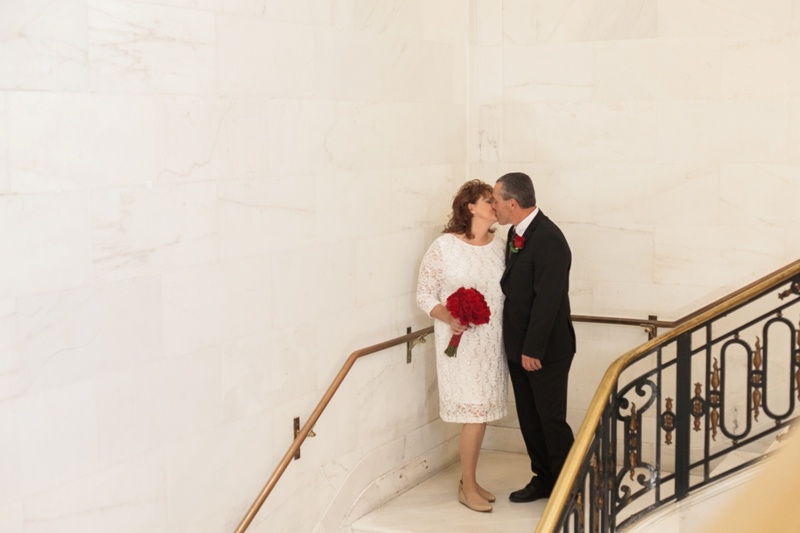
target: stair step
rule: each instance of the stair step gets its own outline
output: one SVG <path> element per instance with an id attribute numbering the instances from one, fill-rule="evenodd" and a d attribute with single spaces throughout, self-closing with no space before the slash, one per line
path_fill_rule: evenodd
<path id="1" fill-rule="evenodd" d="M 383 506 L 353 523 L 350 528 L 353 533 L 441 533 L 445 532 L 476 533 L 495 531 L 506 533 L 532 533 L 545 508 L 547 500 L 518 504 L 511 503 L 508 499 L 509 493 L 526 485 L 530 479 L 530 463 L 527 455 L 503 452 L 482 451 L 478 469 L 478 478 L 483 486 L 497 496 L 492 513 L 480 513 L 472 511 L 458 502 L 458 485 L 460 477 L 460 465 L 456 464 L 395 498 Z"/>

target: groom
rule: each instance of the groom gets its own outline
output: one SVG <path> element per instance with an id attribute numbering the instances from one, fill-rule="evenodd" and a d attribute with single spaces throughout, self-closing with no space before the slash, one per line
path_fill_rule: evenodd
<path id="1" fill-rule="evenodd" d="M 509 499 L 513 502 L 528 502 L 549 496 L 562 468 L 574 439 L 572 431 L 566 420 L 568 376 L 576 346 L 568 295 L 571 251 L 561 230 L 536 207 L 534 187 L 529 176 L 522 173 L 509 173 L 498 179 L 493 192 L 496 213 L 499 224 L 514 224 L 509 232 L 506 253 L 506 265 L 501 284 L 505 299 L 503 318 L 503 336 L 521 431 L 531 462 L 531 468 L 534 475 L 528 485 L 511 493 Z"/>

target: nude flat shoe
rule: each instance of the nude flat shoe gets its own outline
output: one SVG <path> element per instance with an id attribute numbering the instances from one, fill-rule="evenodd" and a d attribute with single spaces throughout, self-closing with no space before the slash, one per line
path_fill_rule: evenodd
<path id="1" fill-rule="evenodd" d="M 488 503 L 482 500 L 478 502 L 470 502 L 467 498 L 463 489 L 463 485 L 459 485 L 459 502 L 467 507 L 472 510 L 478 512 L 488 512 L 492 511 L 493 507 Z"/>
<path id="2" fill-rule="evenodd" d="M 481 497 L 491 503 L 496 501 L 496 499 L 495 495 L 479 486 L 478 488 L 478 492 Z M 462 481 L 461 479 L 460 484 L 463 489 L 463 480 Z"/>

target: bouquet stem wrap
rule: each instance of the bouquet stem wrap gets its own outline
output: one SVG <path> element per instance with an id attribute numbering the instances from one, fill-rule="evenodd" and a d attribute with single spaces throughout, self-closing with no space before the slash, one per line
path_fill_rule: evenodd
<path id="1" fill-rule="evenodd" d="M 484 296 L 477 289 L 461 287 L 447 298 L 446 307 L 452 316 L 458 320 L 463 325 L 479 325 L 488 323 L 491 315 L 490 310 Z M 445 355 L 455 358 L 462 334 L 453 334 L 445 351 Z"/>

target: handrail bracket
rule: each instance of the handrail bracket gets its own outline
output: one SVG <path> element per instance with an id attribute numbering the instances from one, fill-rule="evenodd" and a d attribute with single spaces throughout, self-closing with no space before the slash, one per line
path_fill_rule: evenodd
<path id="1" fill-rule="evenodd" d="M 409 364 L 412 362 L 412 352 L 413 348 L 417 345 L 426 343 L 426 334 L 421 336 L 410 340 L 406 342 L 407 348 L 407 358 L 406 363 Z M 407 334 L 411 333 L 412 329 L 411 327 L 407 327 Z"/>
<path id="2" fill-rule="evenodd" d="M 296 441 L 301 429 L 300 422 L 300 418 L 296 416 L 293 420 L 293 439 Z M 294 455 L 294 460 L 300 459 L 300 448 L 299 445 Z M 315 437 L 316 433 L 314 432 L 312 427 L 308 434 L 308 437 Z"/>

